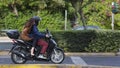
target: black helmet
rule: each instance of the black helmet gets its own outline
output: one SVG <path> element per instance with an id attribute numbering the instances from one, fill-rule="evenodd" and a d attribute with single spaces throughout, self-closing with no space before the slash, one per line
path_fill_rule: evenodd
<path id="1" fill-rule="evenodd" d="M 35 19 L 35 23 L 37 26 L 40 20 L 41 22 L 41 18 L 37 16 L 33 16 L 33 19 Z"/>

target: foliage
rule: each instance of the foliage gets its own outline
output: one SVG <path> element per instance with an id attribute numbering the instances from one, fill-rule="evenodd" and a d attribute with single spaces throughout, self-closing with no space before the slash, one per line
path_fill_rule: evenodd
<path id="1" fill-rule="evenodd" d="M 64 18 L 63 18 L 61 13 L 59 12 L 54 13 L 56 12 L 53 13 L 55 14 L 51 14 L 51 12 L 49 12 L 45 10 L 45 11 L 40 12 L 39 16 L 41 16 L 42 20 L 40 23 L 40 25 L 38 27 L 41 29 L 50 28 L 48 29 L 55 30 L 64 30 Z M 54 28 L 53 29 L 53 27 L 54 27 Z"/>
<path id="2" fill-rule="evenodd" d="M 52 14 L 45 10 L 41 12 L 40 13 L 39 15 L 42 19 L 38 27 L 41 29 L 50 28 L 48 29 L 59 30 L 57 29 L 61 30 L 59 29 L 63 30 L 64 21 L 60 13 Z M 13 13 L 10 13 L 1 21 L 6 24 L 4 25 L 6 29 L 16 29 L 21 30 L 24 24 L 28 19 L 36 14 L 37 13 L 29 13 L 25 14 L 19 13 L 19 17 L 16 17 Z"/>
<path id="3" fill-rule="evenodd" d="M 104 29 L 111 29 L 112 16 L 111 18 L 112 12 L 111 13 L 112 9 L 111 6 L 112 8 L 111 2 L 112 4 L 113 0 L 108 0 L 110 1 L 105 1 L 93 2 L 90 4 L 83 8 L 85 16 L 87 23 L 87 25 L 95 25 L 100 27 Z M 115 29 L 120 29 L 119 27 L 120 25 L 118 24 L 119 22 L 118 18 L 120 15 L 119 13 L 115 15 Z"/>
<path id="4" fill-rule="evenodd" d="M 52 32 L 55 39 L 61 48 L 62 48 L 67 52 L 117 52 L 120 47 L 120 38 L 119 40 L 120 36 L 120 31 L 114 31 L 108 30 L 110 31 L 106 30 L 108 31 L 104 30 L 105 31 L 101 30 L 97 31 L 93 30 L 86 30 L 84 31 L 54 31 Z"/>
<path id="5" fill-rule="evenodd" d="M 86 24 L 87 25 L 95 25 L 100 27 L 104 29 L 111 29 L 111 3 L 115 0 L 106 0 L 108 1 L 102 0 L 34 0 L 36 1 L 32 0 L 0 0 L 0 9 L 3 9 L 1 10 L 0 11 L 0 29 L 7 28 L 17 29 L 15 28 L 21 29 L 23 23 L 20 22 L 25 22 L 26 20 L 32 16 L 37 15 L 43 17 L 42 23 L 44 23 L 42 27 L 44 27 L 43 30 L 46 27 L 50 27 L 51 29 L 63 30 L 64 26 L 64 22 L 65 10 L 68 10 L 68 22 L 71 22 L 71 21 L 75 22 L 79 22 L 80 25 Z M 119 11 L 116 15 L 115 13 L 115 29 L 120 29 L 119 18 L 120 16 Z M 18 26 L 20 27 L 12 25 L 12 22 L 17 22 L 15 23 L 20 25 Z M 56 27 L 55 28 L 51 28 L 52 27 Z M 51 25 L 52 23 L 52 26 L 48 26 Z M 70 23 L 68 23 L 69 26 Z M 16 19 L 17 17 L 17 21 Z"/>
<path id="6" fill-rule="evenodd" d="M 86 19 L 88 25 L 95 25 L 99 26 L 97 25 L 104 27 L 102 28 L 106 27 L 104 25 L 105 23 L 110 24 L 110 19 L 108 17 L 109 21 L 109 22 L 105 22 L 104 24 L 104 20 L 106 20 L 107 16 L 106 17 L 106 12 L 109 11 L 110 8 L 107 7 L 106 4 L 100 4 L 103 2 L 92 2 L 92 3 L 87 6 L 88 7 L 83 8 L 84 10 L 85 15 Z M 105 8 L 105 6 L 106 6 L 106 7 Z M 110 12 L 111 12 L 111 11 L 110 10 Z"/>
<path id="7" fill-rule="evenodd" d="M 26 16 L 23 15 L 25 14 L 19 13 L 19 17 L 16 17 L 13 13 L 9 13 L 3 20 L 2 22 L 5 23 L 5 29 L 16 29 L 21 30 L 23 26 L 27 19 L 29 19 L 29 17 L 33 16 L 29 14 L 26 14 Z"/>

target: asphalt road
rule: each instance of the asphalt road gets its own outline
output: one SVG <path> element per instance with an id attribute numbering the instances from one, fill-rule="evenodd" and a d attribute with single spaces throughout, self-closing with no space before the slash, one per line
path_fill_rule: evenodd
<path id="1" fill-rule="evenodd" d="M 106 66 L 119 66 L 120 68 L 120 56 L 66 56 L 65 60 L 60 64 L 71 64 L 86 65 L 91 65 Z M 11 61 L 10 56 L 0 56 L 0 64 L 15 64 Z M 50 62 L 46 61 L 27 61 L 26 64 L 53 64 L 53 63 L 49 61 Z"/>

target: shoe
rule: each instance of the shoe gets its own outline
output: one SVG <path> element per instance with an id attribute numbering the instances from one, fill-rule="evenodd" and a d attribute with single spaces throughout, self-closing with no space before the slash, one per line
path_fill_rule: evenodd
<path id="1" fill-rule="evenodd" d="M 36 55 L 32 54 L 31 53 L 31 57 L 34 57 Z"/>
<path id="2" fill-rule="evenodd" d="M 47 59 L 43 54 L 40 54 L 38 57 L 38 58 Z"/>

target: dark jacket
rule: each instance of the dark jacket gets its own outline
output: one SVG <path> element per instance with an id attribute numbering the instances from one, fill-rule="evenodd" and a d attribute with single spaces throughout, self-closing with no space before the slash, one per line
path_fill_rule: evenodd
<path id="1" fill-rule="evenodd" d="M 43 34 L 40 32 L 39 31 L 36 24 L 35 23 L 32 27 L 31 31 L 29 35 L 31 37 L 36 39 L 40 39 L 45 37 L 45 34 Z"/>

